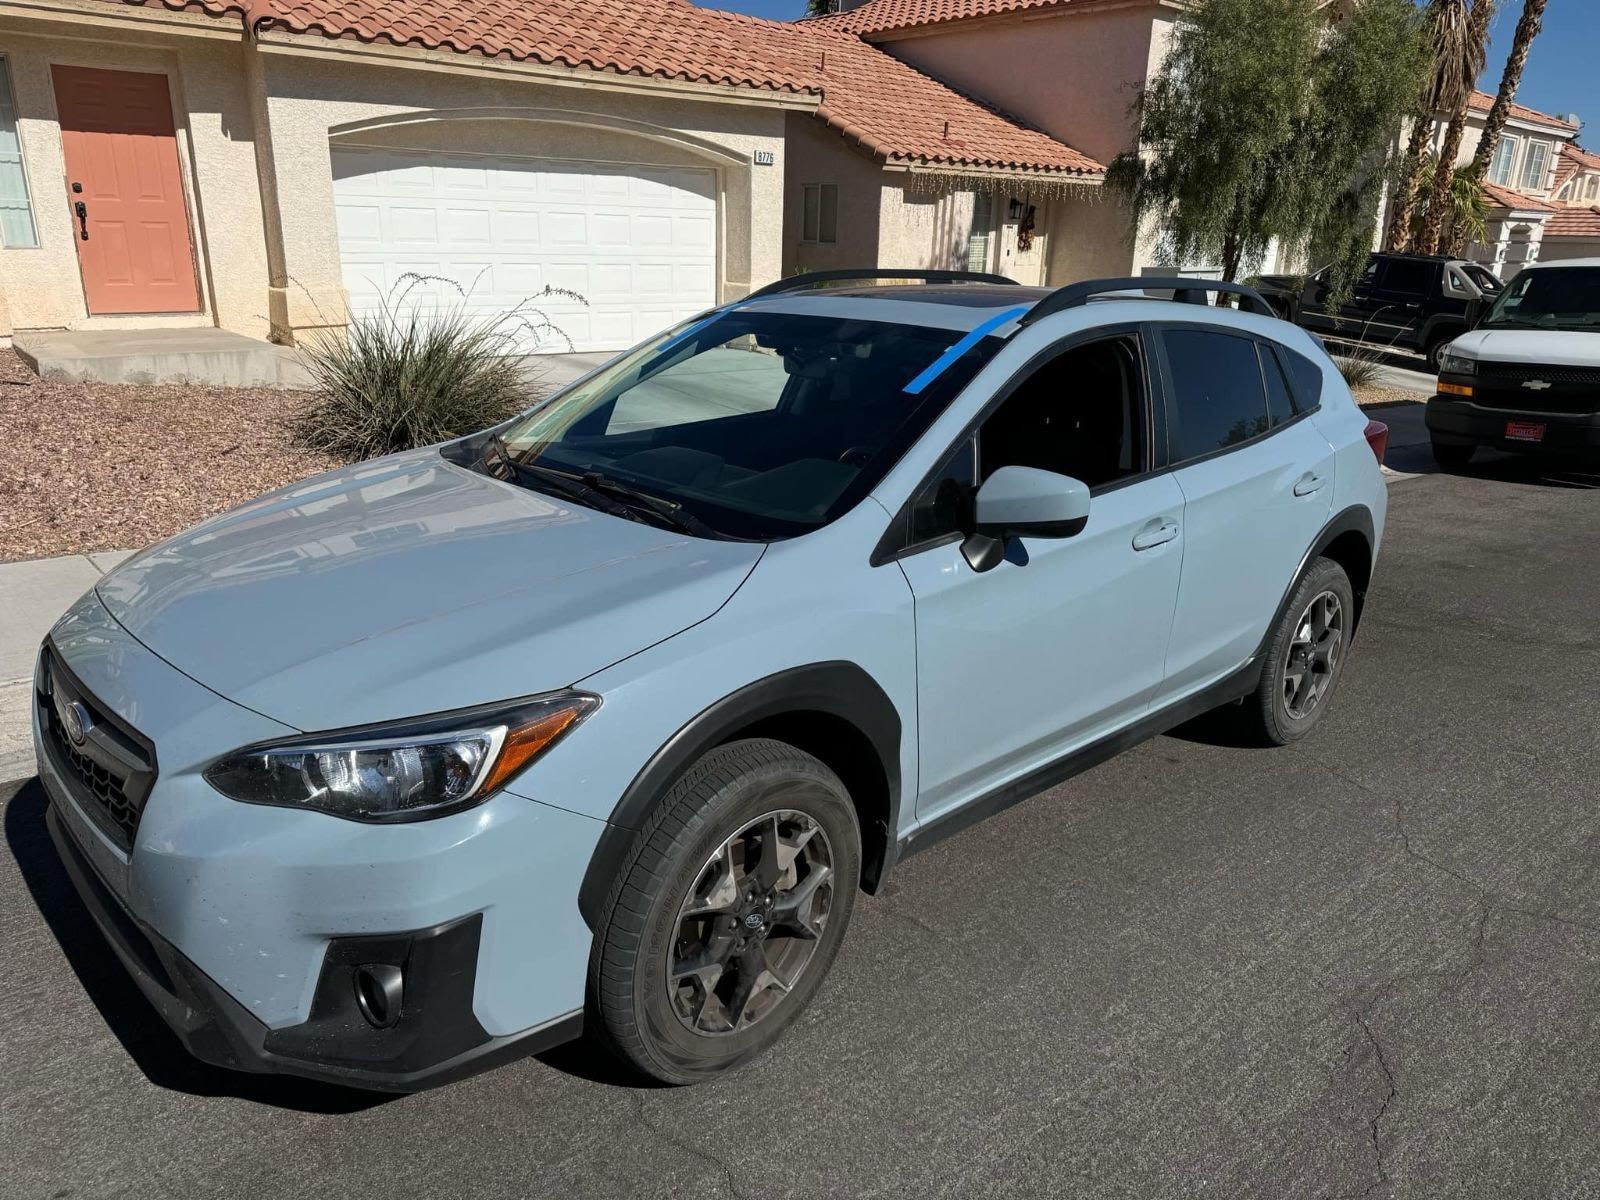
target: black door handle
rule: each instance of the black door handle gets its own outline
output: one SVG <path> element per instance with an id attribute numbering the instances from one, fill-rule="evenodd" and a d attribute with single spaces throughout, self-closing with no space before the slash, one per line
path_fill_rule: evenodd
<path id="1" fill-rule="evenodd" d="M 74 210 L 80 225 L 80 236 L 82 240 L 89 240 L 89 233 L 87 225 L 87 208 L 85 202 L 79 200 L 74 203 Z"/>

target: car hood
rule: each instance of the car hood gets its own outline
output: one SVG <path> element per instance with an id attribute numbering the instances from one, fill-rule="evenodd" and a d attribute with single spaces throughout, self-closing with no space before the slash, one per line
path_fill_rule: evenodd
<path id="1" fill-rule="evenodd" d="M 761 556 L 759 544 L 703 540 L 601 513 L 457 467 L 429 449 L 353 466 L 263 496 L 134 557 L 99 581 L 97 594 L 128 633 L 178 669 L 224 697 L 300 730 L 321 730 L 413 716 L 537 693 L 570 684 L 707 618 L 731 596 Z"/>
<path id="2" fill-rule="evenodd" d="M 1487 329 L 1480 328 L 1457 338 L 1451 346 L 1451 351 L 1474 360 L 1539 365 L 1586 367 L 1600 367 L 1600 333 L 1549 330 Z"/>

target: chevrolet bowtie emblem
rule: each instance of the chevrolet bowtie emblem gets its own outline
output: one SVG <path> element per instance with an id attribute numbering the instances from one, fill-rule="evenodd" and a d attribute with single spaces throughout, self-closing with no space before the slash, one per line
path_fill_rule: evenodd
<path id="1" fill-rule="evenodd" d="M 1527 390 L 1540 391 L 1549 390 L 1553 385 L 1547 381 L 1541 380 L 1531 380 L 1523 383 L 1522 387 Z"/>

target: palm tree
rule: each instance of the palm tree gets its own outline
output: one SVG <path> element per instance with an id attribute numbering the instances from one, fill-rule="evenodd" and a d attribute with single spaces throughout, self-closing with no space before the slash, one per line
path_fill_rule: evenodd
<path id="1" fill-rule="evenodd" d="M 1470 64 L 1464 49 L 1468 40 L 1468 0 L 1430 0 L 1425 17 L 1432 67 L 1419 102 L 1392 213 L 1387 243 L 1394 250 L 1406 250 L 1410 244 L 1409 232 L 1418 198 L 1427 149 L 1432 136 L 1434 115 L 1442 111 L 1454 111 L 1471 91 L 1476 76 L 1467 69 Z"/>
<path id="2" fill-rule="evenodd" d="M 1470 175 L 1470 164 L 1464 164 L 1446 176 L 1446 191 L 1444 223 L 1464 246 L 1468 240 L 1482 240 L 1486 233 L 1489 203 L 1480 183 Z M 1423 230 L 1432 214 L 1432 206 L 1438 203 L 1438 159 L 1431 154 L 1426 157 L 1421 194 L 1427 206 L 1419 205 L 1413 216 L 1413 245 L 1420 245 Z M 1459 250 L 1452 250 L 1452 256 L 1459 257 Z"/>
<path id="3" fill-rule="evenodd" d="M 839 0 L 807 0 L 804 16 L 811 17 L 825 15 L 838 11 L 840 6 Z"/>
<path id="4" fill-rule="evenodd" d="M 1547 0 L 1525 0 L 1494 104 L 1488 116 L 1484 132 L 1471 163 L 1472 176 L 1481 184 L 1486 178 L 1489 166 L 1499 143 L 1524 72 L 1530 48 L 1541 28 Z M 1452 253 L 1459 253 L 1455 248 L 1460 238 L 1452 238 Z"/>
<path id="5" fill-rule="evenodd" d="M 1454 168 L 1464 134 L 1470 97 L 1487 61 L 1488 28 L 1497 0 L 1473 0 L 1468 21 L 1465 41 L 1460 49 L 1466 82 L 1456 105 L 1450 108 L 1451 117 L 1438 160 L 1448 169 L 1436 171 L 1427 217 L 1419 240 L 1412 248 L 1423 254 L 1436 254 L 1440 249 L 1454 176 Z"/>

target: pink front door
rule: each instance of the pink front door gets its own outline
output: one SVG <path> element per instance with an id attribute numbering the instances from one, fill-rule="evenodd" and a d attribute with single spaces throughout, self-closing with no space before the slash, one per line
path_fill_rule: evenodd
<path id="1" fill-rule="evenodd" d="M 196 312 L 199 302 L 188 216 L 180 171 L 174 122 L 166 75 L 55 65 L 52 69 L 67 175 L 67 200 L 90 314 Z"/>

